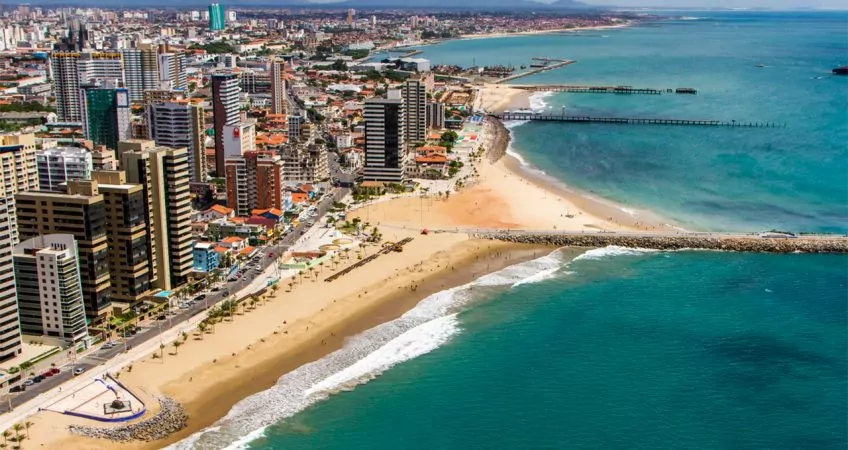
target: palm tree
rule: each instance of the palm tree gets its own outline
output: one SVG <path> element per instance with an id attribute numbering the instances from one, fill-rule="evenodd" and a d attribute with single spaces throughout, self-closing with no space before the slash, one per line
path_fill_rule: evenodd
<path id="1" fill-rule="evenodd" d="M 293 282 L 289 282 L 288 284 L 289 290 L 289 292 L 292 292 L 294 284 Z"/>
<path id="2" fill-rule="evenodd" d="M 310 277 L 312 277 L 314 283 L 315 279 L 313 276 L 313 274 L 315 270 L 314 266 L 309 266 L 308 269 L 310 273 Z"/>
<path id="3" fill-rule="evenodd" d="M 176 355 L 179 347 L 183 344 L 179 341 L 175 341 L 171 343 L 174 348 L 174 355 Z"/>
<path id="4" fill-rule="evenodd" d="M 300 279 L 299 283 L 302 284 L 303 274 L 303 270 L 299 270 L 298 273 Z"/>
<path id="5" fill-rule="evenodd" d="M 34 424 L 30 421 L 29 422 L 28 420 L 24 422 L 24 426 L 26 430 L 26 435 L 28 439 L 30 437 L 29 432 L 30 426 L 31 428 Z"/>
<path id="6" fill-rule="evenodd" d="M 207 328 L 207 324 L 206 321 L 203 321 L 198 324 L 197 328 L 200 334 L 200 338 L 202 339 L 205 332 Z"/>
<path id="7" fill-rule="evenodd" d="M 320 272 L 324 272 L 323 271 L 324 262 L 322 260 L 320 263 L 319 261 L 319 266 Z"/>
<path id="8" fill-rule="evenodd" d="M 12 427 L 15 433 L 15 437 L 17 438 L 20 436 L 20 432 L 24 429 L 24 426 L 20 423 L 15 423 Z M 14 441 L 17 442 L 19 441 Z"/>
<path id="9" fill-rule="evenodd" d="M 163 358 L 164 350 L 165 346 L 164 344 L 160 344 L 160 359 Z"/>
<path id="10" fill-rule="evenodd" d="M 183 342 L 187 341 L 188 337 L 188 334 L 186 332 L 182 332 L 181 335 Z"/>
<path id="11" fill-rule="evenodd" d="M 7 429 L 2 432 L 2 436 L 4 440 L 4 443 L 7 443 L 9 439 L 12 435 L 12 433 Z"/>

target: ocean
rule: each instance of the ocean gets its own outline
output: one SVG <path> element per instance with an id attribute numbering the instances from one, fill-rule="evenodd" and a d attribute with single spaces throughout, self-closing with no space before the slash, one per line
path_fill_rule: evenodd
<path id="1" fill-rule="evenodd" d="M 665 252 L 609 247 L 587 251 L 567 249 L 490 274 L 469 284 L 430 296 L 402 317 L 350 339 L 345 348 L 282 377 L 276 386 L 242 401 L 218 424 L 174 446 L 180 448 L 322 449 L 623 448 L 844 449 L 848 441 L 848 255 L 785 255 L 695 251 Z M 698 95 L 636 95 L 560 94 L 534 97 L 534 108 L 613 116 L 695 118 L 786 123 L 786 129 L 758 129 L 573 125 L 546 123 L 512 124 L 513 149 L 527 165 L 567 185 L 620 204 L 638 217 L 642 210 L 655 211 L 683 227 L 703 230 L 848 232 L 848 78 L 831 77 L 830 68 L 848 62 L 848 17 L 843 13 L 734 13 L 697 13 L 698 19 L 668 21 L 619 30 L 455 41 L 422 48 L 433 63 L 526 65 L 534 55 L 579 60 L 575 65 L 518 80 L 522 83 L 581 83 L 663 88 L 695 87 Z"/>

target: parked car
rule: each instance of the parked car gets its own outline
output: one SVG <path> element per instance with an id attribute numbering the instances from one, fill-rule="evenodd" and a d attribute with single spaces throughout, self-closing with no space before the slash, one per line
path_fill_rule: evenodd
<path id="1" fill-rule="evenodd" d="M 74 376 L 76 376 L 80 375 L 85 372 L 86 369 L 82 367 L 77 367 L 79 368 L 74 369 Z"/>
<path id="2" fill-rule="evenodd" d="M 54 375 L 57 374 L 61 373 L 61 369 L 57 367 L 54 367 L 50 369 L 50 373 L 51 371 Z"/>
<path id="3" fill-rule="evenodd" d="M 212 292 L 216 292 L 220 290 L 221 288 L 218 286 L 216 286 L 211 289 Z"/>
<path id="4" fill-rule="evenodd" d="M 21 385 L 17 385 L 11 388 L 10 391 L 11 392 L 13 393 L 18 392 L 23 392 L 25 391 L 25 387 L 22 383 Z"/>
<path id="5" fill-rule="evenodd" d="M 202 301 L 206 299 L 206 294 L 201 294 L 194 298 L 194 301 Z"/>
<path id="6" fill-rule="evenodd" d="M 25 380 L 22 384 L 22 386 L 26 387 L 34 385 L 36 383 L 31 379 L 27 379 L 29 380 Z"/>
<path id="7" fill-rule="evenodd" d="M 44 380 L 44 376 L 40 375 L 37 376 L 33 378 L 33 380 L 35 383 L 39 383 L 43 381 Z"/>

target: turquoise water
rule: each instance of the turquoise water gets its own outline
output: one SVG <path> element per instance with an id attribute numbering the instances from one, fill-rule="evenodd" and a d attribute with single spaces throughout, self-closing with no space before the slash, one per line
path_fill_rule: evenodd
<path id="1" fill-rule="evenodd" d="M 608 247 L 579 254 L 566 250 L 489 275 L 469 285 L 432 295 L 403 317 L 350 339 L 342 350 L 284 376 L 275 387 L 244 400 L 213 428 L 183 441 L 177 448 L 326 449 L 535 449 L 540 448 L 845 449 L 848 442 L 848 255 L 778 255 L 711 252 L 655 252 Z M 423 56 L 437 63 L 482 64 L 525 64 L 532 55 L 579 59 L 580 63 L 520 81 L 627 84 L 639 87 L 696 87 L 699 95 L 623 96 L 560 94 L 534 101 L 538 107 L 604 115 L 752 120 L 786 122 L 786 129 L 768 130 L 573 125 L 532 123 L 514 126 L 514 152 L 552 177 L 635 210 L 652 209 L 689 228 L 755 230 L 770 228 L 848 233 L 848 79 L 829 76 L 831 67 L 848 63 L 848 18 L 843 14 L 714 14 L 705 19 L 589 33 L 582 36 L 537 36 L 451 42 L 426 48 Z"/>
<path id="2" fill-rule="evenodd" d="M 716 13 L 703 20 L 679 21 L 627 29 L 600 31 L 568 36 L 552 35 L 459 41 L 423 48 L 432 62 L 470 65 L 472 54 L 477 64 L 529 64 L 529 57 L 540 56 L 578 60 L 577 64 L 521 79 L 515 83 L 560 83 L 614 85 L 657 88 L 695 87 L 699 95 L 612 95 L 561 93 L 545 99 L 546 109 L 580 115 L 761 121 L 787 124 L 783 129 L 747 129 L 530 123 L 514 128 L 514 148 L 527 162 L 570 185 L 625 205 L 629 209 L 651 209 L 687 228 L 707 230 L 759 231 L 773 229 L 848 233 L 848 78 L 829 75 L 832 68 L 848 62 L 848 12 L 795 14 Z"/>
<path id="3" fill-rule="evenodd" d="M 683 252 L 607 256 L 578 260 L 549 280 L 513 287 L 460 315 L 462 332 L 447 346 L 394 368 L 374 381 L 338 395 L 266 431 L 266 437 L 251 443 L 253 449 L 346 449 L 582 448 L 837 449 L 846 447 L 846 273 L 846 256 L 770 255 Z"/>

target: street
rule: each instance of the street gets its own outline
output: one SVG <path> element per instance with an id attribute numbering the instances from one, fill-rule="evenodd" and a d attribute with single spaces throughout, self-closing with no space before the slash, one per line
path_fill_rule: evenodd
<path id="1" fill-rule="evenodd" d="M 110 349 L 100 348 L 89 353 L 73 362 L 69 362 L 62 367 L 60 373 L 45 379 L 26 388 L 24 392 L 12 394 L 11 401 L 0 402 L 0 413 L 8 412 L 10 403 L 14 407 L 33 399 L 39 395 L 52 389 L 73 378 L 74 368 L 83 368 L 87 370 L 107 362 L 127 349 L 131 349 L 151 340 L 160 338 L 162 332 L 174 328 L 179 328 L 186 320 L 205 311 L 225 299 L 225 290 L 232 296 L 247 287 L 256 279 L 251 275 L 245 275 L 234 281 L 225 281 L 219 290 L 206 292 L 206 299 L 197 302 L 186 309 L 172 309 L 172 315 L 162 320 L 150 320 L 141 324 L 136 335 L 118 341 L 118 345 Z M 263 274 L 306 230 L 307 226 L 306 222 L 302 222 L 276 244 L 259 248 L 263 256 L 259 264 Z M 316 205 L 317 216 L 316 223 L 320 221 L 335 202 L 341 200 L 350 190 L 346 188 L 338 188 Z M 36 375 L 44 372 L 48 368 L 40 368 Z M 22 378 L 21 382 L 30 378 L 26 373 Z"/>

